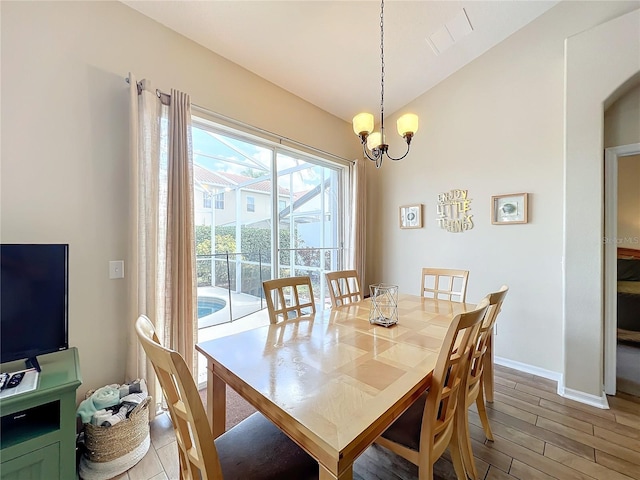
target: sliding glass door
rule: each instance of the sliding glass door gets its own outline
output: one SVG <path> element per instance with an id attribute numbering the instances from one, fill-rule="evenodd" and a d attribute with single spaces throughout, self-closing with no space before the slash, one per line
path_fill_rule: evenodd
<path id="1" fill-rule="evenodd" d="M 261 283 L 267 279 L 288 276 L 309 275 L 312 279 L 317 306 L 320 310 L 330 303 L 324 276 L 324 272 L 343 268 L 344 204 L 348 173 L 347 166 L 220 126 L 194 117 L 193 132 L 194 181 L 194 211 L 195 217 L 198 290 L 198 312 L 200 328 L 236 320 L 265 307 Z"/>
<path id="2" fill-rule="evenodd" d="M 318 309 L 329 305 L 329 296 L 326 290 L 325 272 L 342 268 L 342 243 L 343 226 L 340 221 L 342 208 L 342 186 L 343 170 L 316 163 L 305 157 L 288 152 L 276 154 L 278 186 L 280 192 L 288 198 L 278 206 L 279 246 L 279 256 L 278 277 L 297 276 L 310 276 Z"/>

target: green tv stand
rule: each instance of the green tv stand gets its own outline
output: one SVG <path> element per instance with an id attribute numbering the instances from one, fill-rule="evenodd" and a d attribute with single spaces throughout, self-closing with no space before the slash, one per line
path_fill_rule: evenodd
<path id="1" fill-rule="evenodd" d="M 35 390 L 0 399 L 0 414 L 2 422 L 0 433 L 0 479 L 5 480 L 31 479 L 54 480 L 71 480 L 76 478 L 76 390 L 82 384 L 77 349 L 73 347 L 68 349 L 37 357 L 42 370 L 39 375 L 38 386 Z M 24 369 L 24 362 L 11 362 L 2 365 L 2 372 L 10 372 Z"/>

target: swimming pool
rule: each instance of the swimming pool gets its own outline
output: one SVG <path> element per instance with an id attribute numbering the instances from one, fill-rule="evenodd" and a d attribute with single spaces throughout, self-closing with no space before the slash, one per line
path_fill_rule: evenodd
<path id="1" fill-rule="evenodd" d="M 227 302 L 223 299 L 214 297 L 199 297 L 197 300 L 197 315 L 199 319 L 214 313 L 222 309 L 226 306 Z"/>

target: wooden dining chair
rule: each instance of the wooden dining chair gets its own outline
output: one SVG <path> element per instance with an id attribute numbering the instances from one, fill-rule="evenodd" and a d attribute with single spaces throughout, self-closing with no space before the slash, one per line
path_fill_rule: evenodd
<path id="1" fill-rule="evenodd" d="M 340 271 L 330 272 L 325 274 L 331 299 L 332 307 L 336 307 L 342 305 L 359 301 L 362 299 L 362 293 L 356 270 L 344 270 Z"/>
<path id="2" fill-rule="evenodd" d="M 142 315 L 136 321 L 135 328 L 138 339 L 152 364 L 162 388 L 176 436 L 178 447 L 181 480 L 219 480 L 252 479 L 273 480 L 286 478 L 315 479 L 319 477 L 319 464 L 264 416 L 257 412 L 214 440 L 201 399 L 194 380 L 182 356 L 177 352 L 161 346 L 152 323 L 146 316 Z"/>
<path id="3" fill-rule="evenodd" d="M 270 321 L 273 324 L 277 323 L 279 316 L 283 320 L 309 315 L 316 312 L 315 302 L 310 276 L 301 276 L 299 277 L 289 277 L 264 281 L 263 287 L 268 310 Z"/>
<path id="4" fill-rule="evenodd" d="M 456 474 L 459 480 L 466 480 L 464 463 L 461 455 L 459 431 L 456 427 L 456 412 L 460 398 L 459 394 L 467 375 L 473 343 L 477 338 L 479 329 L 488 307 L 488 303 L 485 299 L 474 310 L 456 315 L 449 326 L 433 372 L 430 388 L 413 403 L 375 442 L 387 448 L 418 466 L 419 480 L 433 480 L 433 465 L 449 446 Z"/>
<path id="5" fill-rule="evenodd" d="M 466 298 L 466 293 L 469 271 L 465 270 L 434 268 L 422 268 L 421 291 L 421 296 L 454 301 L 465 302 Z"/>
<path id="6" fill-rule="evenodd" d="M 484 391 L 484 376 L 486 372 L 484 368 L 488 360 L 486 356 L 488 352 L 487 346 L 496 321 L 509 288 L 504 284 L 498 291 L 488 294 L 483 301 L 487 301 L 489 305 L 484 319 L 481 325 L 471 358 L 464 390 L 466 394 L 464 400 L 466 408 L 459 408 L 457 425 L 459 429 L 459 436 L 461 442 L 463 462 L 468 475 L 473 480 L 479 479 L 472 451 L 468 417 L 468 409 L 475 402 L 485 435 L 487 439 L 493 441 L 493 437 L 486 411 Z"/>

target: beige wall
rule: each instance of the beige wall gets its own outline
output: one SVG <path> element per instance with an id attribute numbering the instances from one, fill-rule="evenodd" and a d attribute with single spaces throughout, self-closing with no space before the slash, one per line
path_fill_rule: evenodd
<path id="1" fill-rule="evenodd" d="M 351 159 L 360 151 L 349 125 L 174 33 L 118 2 L 2 2 L 1 7 L 2 118 L 1 127 L 1 242 L 70 243 L 70 344 L 79 348 L 84 382 L 78 393 L 109 383 L 123 381 L 126 346 L 125 324 L 135 319 L 126 318 L 127 280 L 108 280 L 108 260 L 124 259 L 127 273 L 127 225 L 132 206 L 128 197 L 128 87 L 124 80 L 130 70 L 140 79 L 147 78 L 164 91 L 176 88 L 191 94 L 192 102 L 236 119 Z M 331 138 L 330 144 L 314 145 L 317 140 Z"/>
<path id="2" fill-rule="evenodd" d="M 617 242 L 619 247 L 640 249 L 640 155 L 634 155 L 632 156 L 620 157 L 618 161 L 618 217 Z"/>
<path id="3" fill-rule="evenodd" d="M 398 112 L 415 111 L 420 117 L 421 125 L 409 156 L 400 163 L 385 163 L 380 171 L 368 165 L 369 237 L 377 240 L 368 246 L 367 283 L 381 281 L 398 283 L 401 290 L 418 293 L 421 266 L 466 268 L 470 270 L 468 300 L 475 302 L 504 283 L 511 287 L 499 321 L 496 348 L 496 356 L 554 373 L 565 373 L 563 309 L 564 110 L 565 64 L 565 39 L 639 7 L 640 3 L 596 2 L 563 2 Z M 437 195 L 452 189 L 468 189 L 475 228 L 462 233 L 449 233 L 438 228 L 436 218 Z M 493 226 L 490 221 L 490 200 L 492 195 L 527 191 L 530 195 L 530 223 L 523 225 Z M 398 206 L 422 202 L 425 206 L 425 229 L 401 230 L 397 227 Z M 581 354 L 601 359 L 601 351 L 590 344 Z M 403 147 L 396 141 L 390 145 L 391 153 Z M 589 392 L 590 385 L 579 384 L 576 388 Z M 598 377 L 597 368 L 586 373 Z"/>

